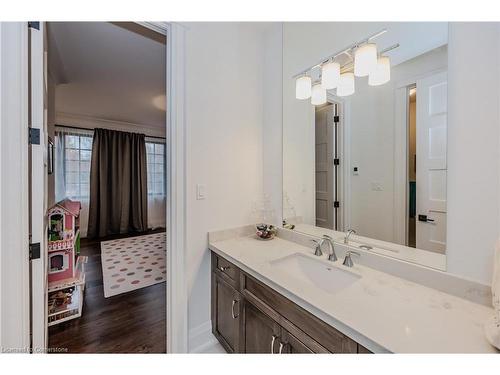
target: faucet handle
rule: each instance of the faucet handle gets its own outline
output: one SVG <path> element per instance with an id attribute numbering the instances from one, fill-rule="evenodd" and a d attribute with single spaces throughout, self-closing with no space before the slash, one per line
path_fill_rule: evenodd
<path id="1" fill-rule="evenodd" d="M 323 242 L 322 241 L 321 239 L 320 241 L 313 239 L 311 239 L 311 243 L 312 241 L 315 245 L 315 251 L 314 255 L 318 256 L 322 256 L 323 254 L 321 248 Z"/>
<path id="2" fill-rule="evenodd" d="M 322 237 L 325 239 L 332 240 L 334 239 L 330 236 L 326 234 L 322 234 L 324 235 Z"/>
<path id="3" fill-rule="evenodd" d="M 354 264 L 352 260 L 351 255 L 361 256 L 360 255 L 360 253 L 353 251 L 347 251 L 343 262 L 343 265 L 349 267 L 353 267 Z"/>

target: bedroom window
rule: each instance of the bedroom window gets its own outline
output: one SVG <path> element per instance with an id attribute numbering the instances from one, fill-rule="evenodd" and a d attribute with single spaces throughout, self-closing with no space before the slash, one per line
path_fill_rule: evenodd
<path id="1" fill-rule="evenodd" d="M 165 144 L 157 142 L 146 142 L 147 162 L 147 181 L 148 195 L 151 197 L 165 197 Z"/>
<path id="2" fill-rule="evenodd" d="M 87 200 L 89 197 L 90 165 L 92 146 L 92 135 L 70 134 L 65 134 L 63 142 L 64 144 L 64 183 L 66 196 L 72 199 L 76 199 Z"/>

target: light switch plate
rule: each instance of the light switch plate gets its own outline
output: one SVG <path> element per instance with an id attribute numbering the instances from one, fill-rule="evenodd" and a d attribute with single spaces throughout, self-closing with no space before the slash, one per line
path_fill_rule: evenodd
<path id="1" fill-rule="evenodd" d="M 204 184 L 197 184 L 196 189 L 196 199 L 198 200 L 202 200 L 206 199 L 206 185 Z"/>

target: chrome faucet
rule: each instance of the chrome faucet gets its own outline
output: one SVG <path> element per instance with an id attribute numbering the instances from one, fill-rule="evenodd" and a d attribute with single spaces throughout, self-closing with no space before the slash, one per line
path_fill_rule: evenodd
<path id="1" fill-rule="evenodd" d="M 327 242 L 329 246 L 330 251 L 329 252 L 328 260 L 334 262 L 338 260 L 335 250 L 333 242 L 333 238 L 328 235 L 324 234 L 323 237 L 324 242 Z"/>
<path id="2" fill-rule="evenodd" d="M 315 245 L 315 250 L 314 255 L 317 256 L 321 256 L 323 255 L 322 250 L 322 245 L 324 241 L 323 239 L 319 240 L 312 239 L 311 242 L 313 242 Z"/>
<path id="3" fill-rule="evenodd" d="M 349 229 L 346 233 L 345 237 L 344 238 L 344 244 L 348 244 L 349 238 L 350 237 L 352 233 L 356 233 L 356 231 L 352 229 Z"/>
<path id="4" fill-rule="evenodd" d="M 353 267 L 354 264 L 352 260 L 351 255 L 361 256 L 360 255 L 360 254 L 354 251 L 347 251 L 343 262 L 343 265 L 349 267 L 349 268 Z"/>

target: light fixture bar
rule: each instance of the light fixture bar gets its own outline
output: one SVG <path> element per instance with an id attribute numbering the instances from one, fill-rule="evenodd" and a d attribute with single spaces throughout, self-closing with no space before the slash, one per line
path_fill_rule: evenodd
<path id="1" fill-rule="evenodd" d="M 378 37 L 387 32 L 387 29 L 383 29 L 361 40 L 346 47 L 339 51 L 324 58 L 317 63 L 307 68 L 292 76 L 292 78 L 296 78 L 305 74 L 309 72 L 327 62 L 334 59 L 340 55 L 348 53 L 355 48 L 372 40 Z"/>

